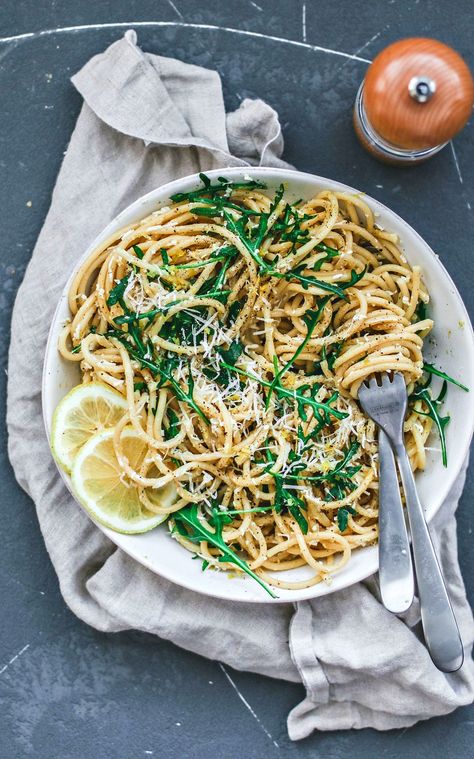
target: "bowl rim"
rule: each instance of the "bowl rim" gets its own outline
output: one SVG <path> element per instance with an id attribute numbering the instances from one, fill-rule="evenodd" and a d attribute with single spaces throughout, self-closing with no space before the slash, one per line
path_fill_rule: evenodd
<path id="1" fill-rule="evenodd" d="M 185 185 L 200 182 L 200 174 L 204 173 L 212 179 L 224 174 L 228 177 L 247 175 L 252 176 L 277 175 L 280 182 L 304 180 L 326 186 L 331 190 L 341 191 L 363 197 L 375 212 L 381 210 L 393 218 L 415 238 L 418 245 L 428 253 L 434 265 L 452 287 L 452 294 L 457 300 L 463 315 L 466 342 L 470 342 L 469 375 L 474 377 L 474 331 L 469 314 L 462 298 L 451 276 L 437 254 L 417 231 L 392 209 L 363 191 L 336 180 L 307 172 L 277 167 L 241 166 L 207 170 L 187 175 L 160 185 L 138 198 L 123 209 L 97 234 L 75 264 L 62 290 L 52 318 L 44 353 L 41 394 L 43 420 L 47 438 L 50 443 L 51 424 L 46 412 L 46 398 L 48 394 L 48 362 L 53 340 L 57 342 L 57 333 L 54 328 L 71 283 L 79 267 L 102 241 L 128 223 L 121 220 L 134 215 L 136 219 L 140 219 L 140 208 L 158 195 L 157 203 L 163 202 Z M 135 549 L 135 544 L 123 546 L 123 539 L 132 537 L 111 530 L 93 519 L 77 500 L 71 486 L 70 478 L 59 466 L 53 457 L 60 476 L 77 504 L 107 537 L 132 558 L 156 574 L 179 586 L 206 596 L 239 603 L 289 603 L 310 599 L 342 590 L 363 580 L 378 571 L 378 545 L 364 547 L 365 561 L 359 569 L 354 568 L 347 578 L 339 582 L 337 588 L 321 583 L 302 589 L 290 591 L 291 597 L 272 598 L 264 593 L 262 597 L 234 598 L 217 587 L 214 591 L 205 585 L 200 589 L 187 577 L 186 572 L 179 576 L 167 566 L 158 570 L 155 563 Z M 462 452 L 453 468 L 451 475 L 437 492 L 437 505 L 427 516 L 427 521 L 431 522 L 449 493 L 460 473 L 468 453 L 474 430 L 474 414 L 471 414 L 470 428 L 468 424 Z M 324 585 L 324 593 L 319 592 Z"/>

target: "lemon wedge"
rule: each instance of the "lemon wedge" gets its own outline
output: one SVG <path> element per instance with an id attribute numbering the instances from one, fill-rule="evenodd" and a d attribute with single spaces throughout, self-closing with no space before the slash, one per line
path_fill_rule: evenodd
<path id="1" fill-rule="evenodd" d="M 66 472 L 70 472 L 78 452 L 91 436 L 97 432 L 114 426 L 124 414 L 128 407 L 125 398 L 105 384 L 94 382 L 76 386 L 62 399 L 56 409 L 53 418 L 51 436 L 51 449 L 56 460 Z"/>
<path id="2" fill-rule="evenodd" d="M 106 429 L 92 436 L 82 447 L 76 457 L 71 474 L 73 491 L 77 499 L 94 520 L 116 531 L 129 534 L 147 532 L 165 520 L 169 514 L 157 514 L 145 508 L 139 499 L 136 486 L 125 476 L 116 456 L 113 443 L 114 429 Z M 122 431 L 123 451 L 132 468 L 138 470 L 148 446 L 131 426 Z M 173 482 L 160 489 L 147 489 L 147 494 L 150 501 L 159 508 L 170 508 L 176 500 L 177 496 Z"/>

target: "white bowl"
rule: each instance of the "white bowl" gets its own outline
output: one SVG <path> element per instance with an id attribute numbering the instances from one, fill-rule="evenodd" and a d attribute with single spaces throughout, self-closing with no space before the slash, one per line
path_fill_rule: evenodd
<path id="1" fill-rule="evenodd" d="M 367 196 L 366 200 L 377 215 L 377 222 L 385 228 L 398 234 L 409 263 L 422 266 L 424 280 L 431 296 L 431 313 L 436 325 L 425 347 L 425 357 L 473 389 L 469 394 L 451 385 L 446 406 L 452 418 L 447 431 L 448 467 L 443 468 L 440 452 L 428 450 L 426 470 L 417 475 L 417 487 L 429 521 L 436 513 L 456 479 L 467 454 L 473 430 L 474 414 L 474 338 L 469 316 L 454 284 L 438 257 L 415 231 L 397 215 L 377 201 Z M 192 561 L 192 555 L 171 538 L 166 524 L 144 535 L 123 535 L 97 525 L 114 543 L 147 568 L 175 583 L 197 592 L 228 600 L 259 603 L 292 602 L 329 594 L 366 578 L 378 570 L 378 551 L 376 546 L 360 549 L 354 552 L 349 562 L 328 584 L 324 582 L 302 590 L 278 590 L 278 600 L 274 600 L 253 580 L 245 576 L 230 579 L 225 572 L 201 571 L 201 561 Z M 46 350 L 43 379 L 43 410 L 46 429 L 49 438 L 54 409 L 66 393 L 80 381 L 78 365 L 62 360 L 57 350 L 58 335 L 69 314 L 66 298 L 71 279 L 65 287 L 54 316 Z M 265 168 L 233 168 L 206 172 L 211 177 L 224 176 L 241 181 L 244 175 L 264 181 L 271 190 L 284 181 L 291 195 L 308 198 L 325 189 L 354 193 L 359 191 L 332 180 L 300 172 Z M 78 265 L 88 256 L 93 249 L 117 230 L 149 214 L 160 204 L 166 204 L 171 194 L 193 190 L 199 183 L 198 175 L 193 175 L 169 183 L 143 196 L 119 214 L 93 242 Z M 304 576 L 304 568 L 284 573 L 294 581 Z M 430 438 L 431 447 L 439 448 L 436 431 Z M 70 490 L 70 478 L 61 471 L 65 483 Z"/>

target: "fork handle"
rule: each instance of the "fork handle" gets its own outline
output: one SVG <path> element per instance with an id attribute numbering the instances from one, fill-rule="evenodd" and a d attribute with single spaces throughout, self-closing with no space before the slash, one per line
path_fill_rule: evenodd
<path id="1" fill-rule="evenodd" d="M 419 500 L 409 459 L 404 446 L 399 444 L 395 451 L 405 495 L 412 540 L 412 545 L 423 629 L 427 648 L 434 663 L 442 672 L 456 672 L 462 665 L 464 657 L 462 642 L 454 614 L 426 522 L 422 506 Z"/>
<path id="2" fill-rule="evenodd" d="M 398 614 L 405 612 L 410 606 L 413 600 L 414 592 L 414 581 L 411 554 L 406 525 L 400 493 L 395 460 L 390 443 L 384 431 L 379 427 L 378 438 L 379 456 L 379 579 L 382 602 L 389 611 Z"/>

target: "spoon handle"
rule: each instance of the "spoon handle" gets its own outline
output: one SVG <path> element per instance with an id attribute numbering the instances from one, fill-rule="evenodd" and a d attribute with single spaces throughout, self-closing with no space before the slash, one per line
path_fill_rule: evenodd
<path id="1" fill-rule="evenodd" d="M 422 506 L 419 500 L 411 467 L 404 445 L 399 444 L 395 451 L 404 490 L 409 519 L 422 622 L 426 644 L 433 662 L 442 672 L 456 672 L 462 665 L 464 657 L 462 642 L 454 614 L 426 522 Z"/>

